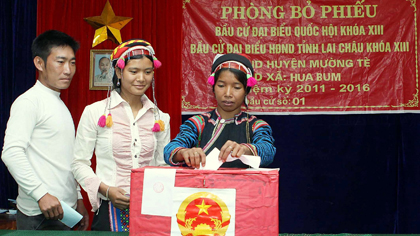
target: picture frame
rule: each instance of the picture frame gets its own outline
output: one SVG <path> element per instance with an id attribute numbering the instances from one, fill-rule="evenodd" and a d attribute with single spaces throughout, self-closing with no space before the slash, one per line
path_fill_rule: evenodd
<path id="1" fill-rule="evenodd" d="M 91 49 L 90 52 L 90 65 L 89 88 L 91 90 L 107 90 L 109 86 L 112 86 L 112 78 L 114 74 L 114 69 L 110 60 L 110 57 L 113 51 L 114 50 L 108 49 Z"/>

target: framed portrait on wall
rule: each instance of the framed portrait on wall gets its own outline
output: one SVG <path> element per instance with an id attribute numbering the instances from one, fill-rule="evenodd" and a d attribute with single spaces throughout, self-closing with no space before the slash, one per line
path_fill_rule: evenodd
<path id="1" fill-rule="evenodd" d="M 90 73 L 89 90 L 107 90 L 108 86 L 112 86 L 112 78 L 114 73 L 114 69 L 112 66 L 110 59 L 113 50 L 103 49 L 105 50 L 99 49 L 91 49 L 90 52 Z"/>

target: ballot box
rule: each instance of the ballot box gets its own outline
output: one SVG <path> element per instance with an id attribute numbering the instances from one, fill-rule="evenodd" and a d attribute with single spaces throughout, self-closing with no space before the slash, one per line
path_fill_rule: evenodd
<path id="1" fill-rule="evenodd" d="M 131 177 L 130 210 L 130 235 L 235 235 L 239 236 L 250 235 L 262 235 L 266 236 L 279 234 L 278 198 L 279 184 L 279 169 L 239 169 L 199 170 L 177 167 L 145 167 L 132 170 Z"/>

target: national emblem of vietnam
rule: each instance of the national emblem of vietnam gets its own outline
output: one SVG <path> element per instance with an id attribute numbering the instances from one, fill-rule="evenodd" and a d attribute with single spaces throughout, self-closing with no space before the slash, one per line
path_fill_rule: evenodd
<path id="1" fill-rule="evenodd" d="M 207 192 L 199 192 L 191 195 L 184 200 L 181 204 L 176 215 L 179 228 L 183 236 L 193 236 L 206 235 L 221 236 L 225 235 L 229 225 L 231 217 L 228 208 L 221 198 L 214 194 Z"/>

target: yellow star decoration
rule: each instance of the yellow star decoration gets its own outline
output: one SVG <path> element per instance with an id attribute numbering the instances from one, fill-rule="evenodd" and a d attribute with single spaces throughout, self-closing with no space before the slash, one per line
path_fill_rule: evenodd
<path id="1" fill-rule="evenodd" d="M 195 205 L 199 208 L 199 212 L 198 215 L 199 215 L 203 212 L 207 214 L 208 216 L 208 212 L 207 209 L 211 207 L 211 205 L 205 205 L 204 200 L 204 198 L 201 205 Z"/>
<path id="2" fill-rule="evenodd" d="M 122 41 L 120 31 L 126 24 L 133 19 L 129 17 L 115 16 L 113 9 L 108 0 L 100 16 L 97 16 L 85 18 L 83 19 L 92 26 L 95 30 L 95 35 L 93 40 L 92 47 L 94 47 L 106 40 L 109 39 L 116 44 L 120 44 Z"/>

